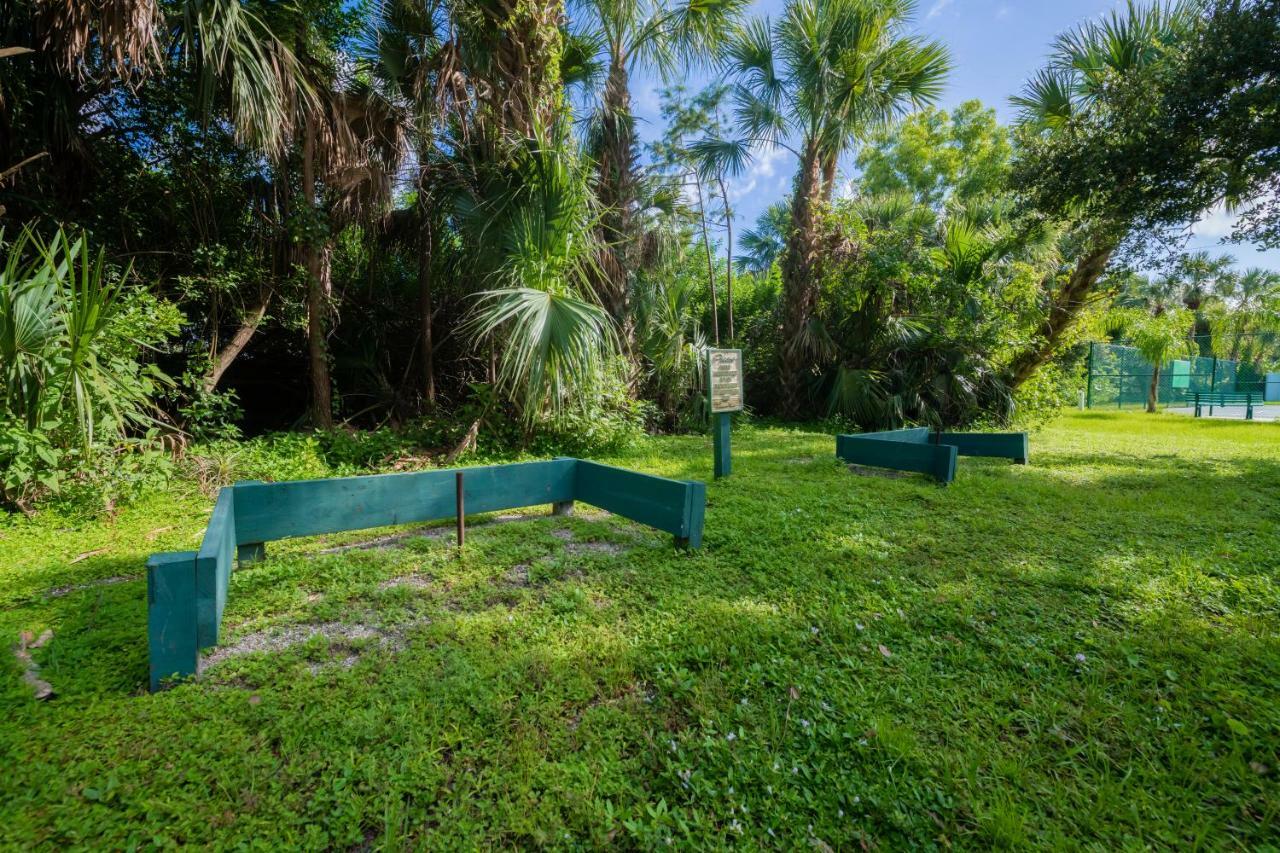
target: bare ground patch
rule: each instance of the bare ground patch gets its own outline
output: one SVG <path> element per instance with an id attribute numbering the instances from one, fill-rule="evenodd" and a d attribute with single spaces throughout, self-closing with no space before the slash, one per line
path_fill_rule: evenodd
<path id="1" fill-rule="evenodd" d="M 201 656 L 198 669 L 199 674 L 230 658 L 257 652 L 278 652 L 307 642 L 316 637 L 324 637 L 330 645 L 347 652 L 338 662 L 346 667 L 353 666 L 366 646 L 394 651 L 403 648 L 407 632 L 413 628 L 430 624 L 430 619 L 422 618 L 411 623 L 389 627 L 357 622 L 331 622 L 270 628 L 248 634 L 231 643 L 218 646 L 208 653 Z M 319 666 L 312 666 L 314 672 Z"/>
<path id="2" fill-rule="evenodd" d="M 56 598 L 63 597 L 72 593 L 89 589 L 140 580 L 142 576 L 134 575 L 103 578 L 81 583 L 64 585 L 52 588 L 45 594 L 50 598 Z"/>

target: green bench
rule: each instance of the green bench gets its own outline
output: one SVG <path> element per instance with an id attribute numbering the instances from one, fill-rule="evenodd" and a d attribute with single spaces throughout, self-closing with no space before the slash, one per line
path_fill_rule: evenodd
<path id="1" fill-rule="evenodd" d="M 1029 461 L 1029 439 L 1027 433 L 964 433 L 936 432 L 926 427 L 868 433 L 836 435 L 836 457 L 848 463 L 929 474 L 944 485 L 954 481 L 958 456 L 1007 458 L 1024 465 Z"/>
<path id="2" fill-rule="evenodd" d="M 698 481 L 678 481 L 583 460 L 567 459 L 434 471 L 273 483 L 243 482 L 220 490 L 199 551 L 155 553 L 147 562 L 148 630 L 151 690 L 159 689 L 163 679 L 196 675 L 200 650 L 216 645 L 234 566 L 265 558 L 265 543 L 279 539 L 455 518 L 458 511 L 458 475 L 461 471 L 464 512 L 483 513 L 551 503 L 555 513 L 566 514 L 577 500 L 672 534 L 678 547 L 698 548 L 702 542 L 707 486 Z"/>
<path id="3" fill-rule="evenodd" d="M 1207 406 L 1209 410 L 1209 416 L 1213 416 L 1214 407 L 1223 408 L 1231 406 L 1238 407 L 1243 405 L 1246 409 L 1246 420 L 1254 420 L 1254 403 L 1262 404 L 1261 395 L 1248 392 L 1211 391 L 1213 392 L 1190 392 L 1189 397 L 1194 406 L 1194 417 L 1202 417 L 1202 409 Z"/>

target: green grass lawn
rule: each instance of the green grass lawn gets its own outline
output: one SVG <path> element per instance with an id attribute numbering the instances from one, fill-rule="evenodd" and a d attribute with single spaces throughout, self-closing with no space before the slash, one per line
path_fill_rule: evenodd
<path id="1" fill-rule="evenodd" d="M 415 531 L 378 549 L 331 550 L 387 531 L 273 544 L 269 559 L 235 574 L 224 626 L 225 646 L 284 645 L 285 649 L 225 656 L 194 683 L 147 695 L 144 559 L 152 551 L 193 548 L 212 504 L 187 483 L 123 509 L 113 519 L 81 524 L 46 516 L 0 524 L 0 767 L 0 845 L 114 847 L 198 842 L 256 847 L 701 846 L 853 848 L 1034 846 L 1259 848 L 1280 845 L 1280 426 L 1162 416 L 1072 413 L 1032 437 L 1032 465 L 961 458 L 957 482 L 945 490 L 922 478 L 856 475 L 834 461 L 831 435 L 749 427 L 735 433 L 735 476 L 710 486 L 704 549 L 681 554 L 666 536 L 599 513 L 488 524 L 476 518 L 462 562 L 440 531 Z M 657 438 L 609 461 L 672 477 L 710 479 L 709 439 Z M 23 630 L 55 636 L 33 655 L 58 696 L 36 703 L 9 648 Z"/>

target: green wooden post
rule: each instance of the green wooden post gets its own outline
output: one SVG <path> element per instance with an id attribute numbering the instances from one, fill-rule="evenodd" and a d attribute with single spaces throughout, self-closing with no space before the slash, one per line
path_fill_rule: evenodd
<path id="1" fill-rule="evenodd" d="M 716 413 L 713 417 L 714 473 L 716 479 L 729 476 L 732 470 L 731 453 L 731 417 L 729 413 Z"/>
<path id="2" fill-rule="evenodd" d="M 196 552 L 187 551 L 152 554 L 147 563 L 148 638 L 149 652 L 150 688 L 152 692 L 158 690 L 163 680 L 173 677 L 181 678 L 195 676 L 198 664 Z"/>

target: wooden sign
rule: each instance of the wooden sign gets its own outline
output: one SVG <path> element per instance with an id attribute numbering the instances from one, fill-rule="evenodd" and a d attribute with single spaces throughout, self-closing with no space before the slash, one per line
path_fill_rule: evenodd
<path id="1" fill-rule="evenodd" d="M 711 414 L 717 414 L 741 411 L 743 407 L 743 387 L 742 350 L 711 349 L 708 356 L 708 389 Z"/>

